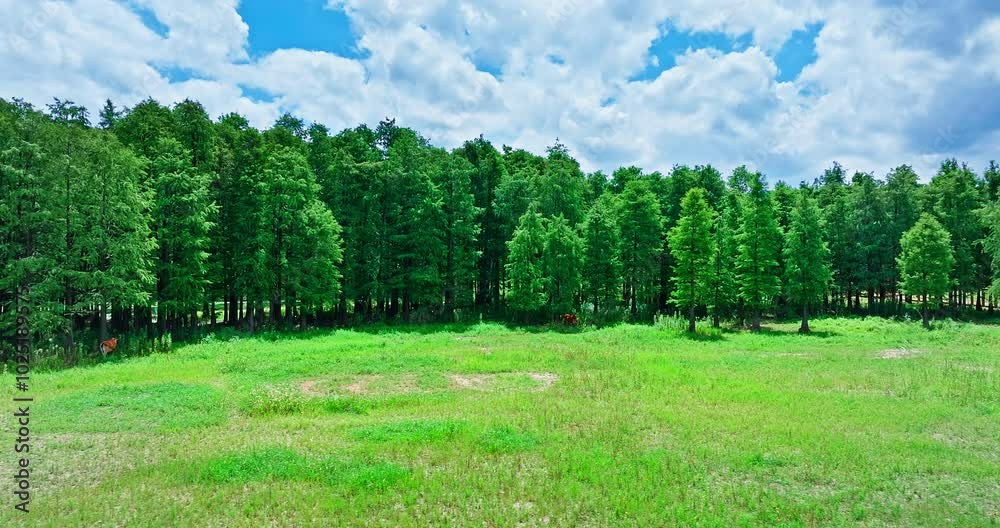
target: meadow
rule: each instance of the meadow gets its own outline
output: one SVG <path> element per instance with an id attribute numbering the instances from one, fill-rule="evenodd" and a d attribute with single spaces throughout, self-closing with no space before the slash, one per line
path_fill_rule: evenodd
<path id="1" fill-rule="evenodd" d="M 927 332 L 918 323 L 868 319 L 816 319 L 812 336 L 796 334 L 797 323 L 772 324 L 761 333 L 703 330 L 691 337 L 673 324 L 573 330 L 514 328 L 494 325 L 381 328 L 238 338 L 210 337 L 172 352 L 32 375 L 33 506 L 27 515 L 15 511 L 5 487 L 1 526 L 288 526 L 866 526 L 996 526 L 1000 521 L 1000 326 L 944 322 Z M 11 405 L 13 373 L 0 375 L 0 396 Z M 14 467 L 12 449 L 0 452 L 3 469 Z M 1 422 L 4 439 L 12 436 L 10 416 Z"/>

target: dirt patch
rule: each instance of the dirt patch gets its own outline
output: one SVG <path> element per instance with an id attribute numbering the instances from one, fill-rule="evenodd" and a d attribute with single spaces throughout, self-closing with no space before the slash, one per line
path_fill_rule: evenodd
<path id="1" fill-rule="evenodd" d="M 320 383 L 316 380 L 307 380 L 300 383 L 299 387 L 302 393 L 309 396 L 321 396 L 325 393 L 316 386 Z"/>
<path id="2" fill-rule="evenodd" d="M 924 351 L 917 349 L 911 349 L 897 348 L 895 349 L 886 349 L 879 352 L 878 357 L 882 359 L 900 359 L 912 357 L 922 354 Z"/>
<path id="3" fill-rule="evenodd" d="M 522 389 L 534 391 L 541 391 L 549 389 L 559 378 L 558 374 L 543 372 L 521 372 L 517 373 L 489 374 L 452 374 L 448 376 L 454 388 L 487 392 L 501 392 Z M 516 379 L 525 377 L 530 379 L 530 386 L 525 387 L 519 386 Z"/>
<path id="4" fill-rule="evenodd" d="M 340 388 L 347 392 L 358 395 L 370 393 L 371 392 L 370 387 L 373 383 L 381 379 L 382 375 L 363 375 L 356 378 L 350 383 L 342 385 Z"/>
<path id="5" fill-rule="evenodd" d="M 536 390 L 545 390 L 549 388 L 559 380 L 559 375 L 552 373 L 540 373 L 530 372 L 532 373 L 527 373 L 530 378 L 537 382 L 539 386 Z"/>
<path id="6" fill-rule="evenodd" d="M 485 374 L 481 375 L 467 375 L 453 374 L 449 376 L 454 386 L 464 389 L 479 390 L 487 390 L 491 380 L 494 375 Z"/>

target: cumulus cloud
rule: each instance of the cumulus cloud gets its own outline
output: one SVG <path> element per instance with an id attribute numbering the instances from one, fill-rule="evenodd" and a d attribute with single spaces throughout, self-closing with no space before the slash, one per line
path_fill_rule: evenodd
<path id="1" fill-rule="evenodd" d="M 1000 13 L 994 0 L 957 0 L 944 4 L 927 0 L 705 0 L 686 2 L 575 0 L 489 2 L 454 0 L 329 0 L 328 8 L 345 12 L 357 37 L 356 52 L 350 58 L 319 50 L 281 49 L 259 56 L 249 53 L 248 25 L 240 18 L 237 0 L 0 0 L 0 97 L 23 97 L 42 105 L 54 97 L 73 98 L 95 110 L 106 97 L 128 105 L 150 95 L 168 104 L 188 97 L 200 100 L 214 116 L 236 110 L 264 128 L 286 110 L 337 129 L 392 116 L 449 148 L 477 135 L 539 152 L 560 138 L 589 170 L 637 164 L 649 170 L 667 170 L 676 163 L 713 163 L 726 171 L 743 162 L 786 180 L 812 179 L 835 158 L 853 169 L 883 173 L 898 163 L 913 163 L 926 178 L 945 155 L 961 157 L 982 166 L 1000 148 L 1000 103 L 994 95 L 1000 88 Z M 649 48 L 668 25 L 681 31 L 722 33 L 733 38 L 749 36 L 750 45 L 741 49 L 689 49 L 655 77 L 636 80 L 636 74 L 658 61 Z M 792 33 L 818 22 L 823 24 L 815 43 L 817 59 L 790 82 L 779 82 L 775 57 Z M 141 15 L 157 20 L 156 30 L 146 26 Z"/>

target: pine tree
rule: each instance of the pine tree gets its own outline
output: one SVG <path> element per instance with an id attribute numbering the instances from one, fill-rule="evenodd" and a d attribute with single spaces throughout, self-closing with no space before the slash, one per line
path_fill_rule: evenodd
<path id="1" fill-rule="evenodd" d="M 658 286 L 657 282 L 662 241 L 663 221 L 658 200 L 651 190 L 649 181 L 637 180 L 627 183 L 620 197 L 618 215 L 621 246 L 618 248 L 622 263 L 623 285 L 623 295 L 633 319 L 638 316 L 639 308 L 653 305 Z"/>
<path id="2" fill-rule="evenodd" d="M 542 217 L 533 203 L 522 217 L 512 239 L 508 243 L 508 259 L 506 264 L 508 281 L 507 302 L 512 309 L 527 316 L 537 311 L 545 305 L 545 280 L 543 263 L 546 228 Z"/>
<path id="3" fill-rule="evenodd" d="M 476 168 L 464 158 L 456 154 L 449 154 L 442 151 L 440 167 L 435 173 L 435 181 L 442 198 L 442 212 L 444 219 L 444 230 L 443 234 L 445 250 L 443 267 L 444 295 L 445 310 L 450 312 L 456 307 L 467 306 L 472 303 L 477 272 L 477 264 L 480 260 L 480 250 L 483 246 L 478 241 L 482 228 L 480 221 L 483 210 L 475 205 L 475 197 L 472 186 Z M 486 267 L 488 280 L 483 286 L 488 289 L 492 287 L 492 264 Z"/>
<path id="4" fill-rule="evenodd" d="M 617 305 L 620 299 L 622 272 L 620 257 L 616 249 L 620 246 L 620 234 L 615 215 L 616 208 L 615 197 L 609 192 L 604 192 L 591 208 L 583 227 L 584 247 L 584 255 L 582 292 L 585 299 L 592 302 L 595 315 L 608 311 Z"/>
<path id="5" fill-rule="evenodd" d="M 894 292 L 897 288 L 900 277 L 896 262 L 901 252 L 900 242 L 903 234 L 911 228 L 916 223 L 919 213 L 919 186 L 918 177 L 911 167 L 904 164 L 890 171 L 887 177 L 885 188 L 888 221 L 883 240 L 888 247 L 880 248 L 886 254 L 882 261 L 887 267 L 885 278 L 888 285 Z"/>
<path id="6" fill-rule="evenodd" d="M 991 257 L 992 280 L 988 293 L 989 297 L 995 302 L 1000 300 L 1000 199 L 997 199 L 979 211 L 981 221 L 987 230 L 985 238 L 982 241 L 983 249 Z"/>
<path id="7" fill-rule="evenodd" d="M 927 202 L 925 210 L 933 212 L 950 236 L 955 264 L 952 272 L 953 285 L 955 289 L 951 294 L 952 305 L 965 305 L 965 293 L 977 290 L 978 265 L 982 260 L 977 253 L 979 249 L 975 244 L 982 236 L 982 228 L 979 224 L 979 219 L 974 212 L 981 207 L 981 199 L 974 174 L 966 165 L 960 165 L 954 158 L 945 161 L 928 186 L 926 196 Z"/>
<path id="8" fill-rule="evenodd" d="M 108 130 L 114 127 L 121 114 L 110 99 L 106 99 L 105 103 L 98 115 L 100 119 L 98 126 L 100 129 Z"/>
<path id="9" fill-rule="evenodd" d="M 581 282 L 581 270 L 583 263 L 583 242 L 579 235 L 564 217 L 560 215 L 548 220 L 545 233 L 543 266 L 544 282 L 550 314 L 556 315 L 576 312 L 576 300 Z"/>
<path id="10" fill-rule="evenodd" d="M 771 305 L 780 288 L 779 270 L 777 268 L 777 256 L 780 250 L 781 233 L 774 215 L 774 206 L 760 173 L 753 173 L 749 180 L 749 190 L 744 205 L 741 228 L 738 237 L 738 254 L 736 264 L 740 295 L 751 312 L 751 329 L 760 330 L 761 312 Z"/>
<path id="11" fill-rule="evenodd" d="M 675 305 L 688 312 L 688 332 L 695 332 L 695 313 L 697 306 L 705 303 L 709 297 L 709 290 L 712 271 L 711 262 L 714 250 L 711 232 L 715 214 L 706 201 L 704 188 L 693 188 L 682 199 L 680 217 L 677 224 L 669 233 L 669 248 L 676 263 L 672 299 Z"/>
<path id="12" fill-rule="evenodd" d="M 830 253 L 824 240 L 819 207 L 813 199 L 802 192 L 795 207 L 791 212 L 789 229 L 786 234 L 784 251 L 785 275 L 785 286 L 788 299 L 800 306 L 802 317 L 800 332 L 809 333 L 809 308 L 821 302 L 832 277 L 829 263 Z"/>
<path id="13" fill-rule="evenodd" d="M 885 273 L 889 269 L 886 248 L 890 246 L 886 238 L 888 218 L 883 191 L 879 182 L 869 173 L 856 173 L 852 180 L 851 188 L 847 203 L 851 213 L 849 219 L 854 250 L 850 252 L 851 260 L 852 283 L 859 294 L 863 291 L 867 293 L 868 311 L 872 312 L 876 309 L 875 294 L 884 286 Z"/>
<path id="14" fill-rule="evenodd" d="M 731 314 L 737 301 L 738 291 L 735 271 L 733 267 L 737 253 L 736 237 L 740 224 L 740 207 L 739 196 L 734 192 L 728 192 L 723 200 L 723 207 L 722 214 L 717 217 L 713 223 L 713 251 L 710 262 L 711 272 L 708 281 L 709 294 L 708 299 L 708 308 L 713 320 L 713 326 L 719 328 L 722 318 Z"/>
<path id="15" fill-rule="evenodd" d="M 900 288 L 907 294 L 921 297 L 921 315 L 924 328 L 929 328 L 929 308 L 939 306 L 943 297 L 947 294 L 953 283 L 951 276 L 954 260 L 950 235 L 936 218 L 926 213 L 920 217 L 915 226 L 906 232 L 901 241 L 902 253 L 898 261 L 901 277 Z"/>
<path id="16" fill-rule="evenodd" d="M 215 207 L 209 200 L 208 184 L 209 180 L 206 174 L 191 167 L 189 163 L 191 154 L 174 138 L 162 137 L 156 149 L 159 154 L 153 159 L 151 174 L 155 195 L 152 216 L 154 220 L 154 232 L 159 248 L 157 267 L 157 317 L 161 332 L 181 326 L 193 326 L 197 321 L 197 310 L 201 308 L 209 278 L 207 272 L 209 237 Z"/>

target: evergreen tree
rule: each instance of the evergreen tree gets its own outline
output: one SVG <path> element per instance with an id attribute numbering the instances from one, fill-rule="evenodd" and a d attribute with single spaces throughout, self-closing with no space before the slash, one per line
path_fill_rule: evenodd
<path id="1" fill-rule="evenodd" d="M 560 215 L 547 221 L 544 244 L 544 261 L 543 272 L 550 313 L 555 315 L 576 312 L 576 299 L 581 283 L 581 270 L 583 263 L 583 242 L 579 235 L 566 219 Z"/>
<path id="2" fill-rule="evenodd" d="M 954 264 L 953 251 L 949 234 L 937 219 L 925 212 L 913 227 L 905 233 L 901 242 L 902 252 L 898 262 L 901 276 L 900 288 L 907 294 L 921 297 L 921 315 L 924 327 L 929 328 L 929 308 L 940 305 L 941 300 L 950 290 L 952 283 L 951 275 Z"/>
<path id="3" fill-rule="evenodd" d="M 617 249 L 620 245 L 620 232 L 615 218 L 616 208 L 615 197 L 610 192 L 606 192 L 592 205 L 583 228 L 584 248 L 582 293 L 585 299 L 592 302 L 595 315 L 608 311 L 619 303 L 622 280 L 622 265 Z"/>
<path id="4" fill-rule="evenodd" d="M 781 233 L 774 215 L 774 205 L 760 173 L 753 173 L 749 179 L 749 190 L 745 202 L 742 217 L 742 225 L 737 237 L 738 245 L 738 254 L 736 262 L 740 295 L 751 314 L 751 329 L 760 330 L 761 312 L 771 305 L 780 288 L 780 283 L 777 256 L 780 251 Z"/>
<path id="5" fill-rule="evenodd" d="M 829 263 L 830 253 L 824 240 L 819 207 L 812 198 L 803 193 L 798 197 L 798 202 L 792 211 L 784 249 L 785 275 L 785 287 L 789 300 L 800 306 L 802 315 L 800 332 L 809 333 L 809 308 L 821 302 L 832 276 Z"/>
<path id="6" fill-rule="evenodd" d="M 713 320 L 713 326 L 719 328 L 722 317 L 730 315 L 737 301 L 738 293 L 735 271 L 733 267 L 737 253 L 736 235 L 740 225 L 740 209 L 739 196 L 734 192 L 728 192 L 724 198 L 722 214 L 717 217 L 713 223 L 713 250 L 710 263 L 711 271 L 708 281 L 708 308 Z"/>
<path id="7" fill-rule="evenodd" d="M 627 183 L 620 197 L 618 214 L 620 238 L 619 252 L 622 264 L 623 286 L 623 296 L 633 319 L 638 316 L 640 307 L 653 307 L 658 285 L 657 281 L 662 241 L 663 221 L 660 210 L 660 204 L 650 188 L 650 182 L 643 180 L 637 180 Z"/>
<path id="8" fill-rule="evenodd" d="M 714 213 L 706 202 L 704 189 L 694 188 L 687 193 L 682 201 L 679 222 L 669 233 L 669 247 L 676 263 L 672 296 L 673 302 L 681 309 L 686 309 L 688 314 L 688 332 L 695 332 L 695 309 L 709 298 L 712 269 L 710 265 L 714 251 L 711 235 Z"/>
<path id="9" fill-rule="evenodd" d="M 114 127 L 121 114 L 110 99 L 106 99 L 105 103 L 99 114 L 100 121 L 99 122 L 98 127 L 105 130 L 108 130 Z"/>
<path id="10" fill-rule="evenodd" d="M 154 232 L 159 248 L 159 257 L 157 263 L 157 317 L 161 332 L 194 325 L 197 321 L 197 311 L 201 307 L 208 282 L 207 269 L 209 238 L 215 207 L 209 200 L 208 179 L 204 173 L 189 166 L 190 152 L 172 137 L 162 137 L 156 149 L 159 154 L 153 159 L 151 174 L 155 194 L 153 210 Z"/>
<path id="11" fill-rule="evenodd" d="M 965 304 L 966 293 L 978 290 L 977 278 L 979 274 L 978 265 L 982 260 L 977 253 L 980 249 L 975 243 L 982 238 L 982 229 L 975 211 L 981 207 L 980 197 L 974 173 L 964 165 L 959 165 L 955 159 L 945 161 L 927 188 L 927 210 L 935 215 L 950 235 L 954 260 L 952 275 L 954 289 L 950 295 L 952 304 L 960 306 Z"/>
<path id="12" fill-rule="evenodd" d="M 546 230 L 542 216 L 537 211 L 533 203 L 522 217 L 512 239 L 508 243 L 508 259 L 506 264 L 508 281 L 507 302 L 512 309 L 527 316 L 536 312 L 545 305 L 545 280 L 543 263 Z"/>
<path id="13" fill-rule="evenodd" d="M 885 271 L 885 279 L 890 288 L 895 291 L 900 279 L 898 267 L 896 262 L 901 252 L 900 242 L 903 234 L 907 231 L 916 223 L 919 213 L 919 184 L 917 174 L 907 165 L 901 165 L 890 172 L 887 177 L 885 188 L 887 212 L 888 218 L 883 240 L 887 246 L 880 250 L 887 253 L 881 262 L 888 267 Z"/>
<path id="14" fill-rule="evenodd" d="M 988 294 L 994 303 L 1000 299 L 1000 200 L 995 200 L 980 211 L 981 221 L 987 228 L 987 232 L 985 237 L 982 242 L 984 250 L 991 257 L 992 280 L 989 289 Z"/>
<path id="15" fill-rule="evenodd" d="M 856 173 L 853 178 L 848 203 L 851 214 L 849 218 L 851 229 L 853 248 L 850 255 L 852 278 L 851 282 L 859 295 L 863 291 L 867 293 L 868 307 L 869 313 L 875 309 L 875 295 L 883 288 L 886 271 L 889 269 L 886 248 L 891 246 L 885 238 L 888 219 L 881 186 L 870 173 Z"/>
<path id="16" fill-rule="evenodd" d="M 475 197 L 472 186 L 476 168 L 462 156 L 441 152 L 442 162 L 439 169 L 435 173 L 435 182 L 441 195 L 441 208 L 444 220 L 443 235 L 445 250 L 443 267 L 444 301 L 446 311 L 452 310 L 457 306 L 467 306 L 472 303 L 477 275 L 477 264 L 480 260 L 480 250 L 483 246 L 478 241 L 482 227 L 480 220 L 483 210 L 475 206 Z M 492 268 L 487 265 L 489 281 L 483 286 L 488 289 L 492 287 Z"/>

